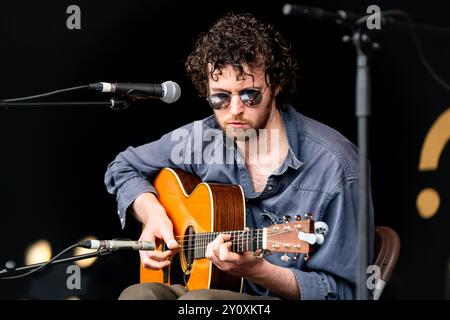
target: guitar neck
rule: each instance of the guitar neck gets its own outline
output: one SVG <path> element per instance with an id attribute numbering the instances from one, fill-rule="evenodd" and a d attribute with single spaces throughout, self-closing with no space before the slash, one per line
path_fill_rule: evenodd
<path id="1" fill-rule="evenodd" d="M 312 220 L 303 220 L 305 221 L 288 222 L 276 225 L 272 225 L 266 228 L 258 229 L 249 229 L 234 231 L 227 231 L 204 233 L 196 233 L 184 236 L 184 240 L 182 244 L 182 249 L 190 262 L 190 258 L 198 259 L 205 258 L 206 251 L 208 244 L 212 242 L 221 234 L 230 234 L 232 245 L 230 251 L 238 253 L 248 251 L 255 251 L 261 249 L 273 252 L 305 254 L 311 252 L 312 246 L 320 241 L 323 242 L 323 238 L 313 233 L 314 229 Z"/>
<path id="2" fill-rule="evenodd" d="M 205 258 L 206 249 L 209 243 L 215 240 L 218 235 L 223 234 L 230 234 L 231 236 L 232 247 L 230 249 L 231 251 L 236 253 L 248 251 L 254 251 L 263 248 L 264 244 L 264 240 L 266 235 L 263 229 L 245 229 L 247 230 L 231 231 L 220 232 L 202 233 L 196 233 L 194 237 L 192 237 L 184 242 L 184 247 L 190 248 L 194 248 L 194 258 L 196 259 Z"/>

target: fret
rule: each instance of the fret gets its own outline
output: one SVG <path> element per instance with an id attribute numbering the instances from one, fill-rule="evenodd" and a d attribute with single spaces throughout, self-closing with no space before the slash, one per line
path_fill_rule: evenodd
<path id="1" fill-rule="evenodd" d="M 236 250 L 238 250 L 235 252 L 242 252 L 241 245 L 242 239 L 241 241 L 242 235 L 242 231 L 237 231 L 235 232 L 236 234 L 236 239 L 237 237 L 236 245 L 237 243 L 236 247 L 237 246 Z"/>
<path id="2" fill-rule="evenodd" d="M 252 235 L 252 234 L 251 230 L 247 230 L 249 231 L 246 231 L 247 236 L 246 247 L 246 251 L 250 251 L 249 246 L 249 242 L 251 241 Z"/>
<path id="3" fill-rule="evenodd" d="M 199 256 L 199 252 L 198 248 L 199 244 L 199 237 L 196 235 L 194 239 L 194 247 L 195 245 L 194 254 L 194 258 L 197 258 Z"/>
<path id="4" fill-rule="evenodd" d="M 234 252 L 238 252 L 238 242 L 239 240 L 237 236 L 236 238 L 236 232 L 234 231 L 231 232 L 232 238 L 231 236 L 232 247 L 232 251 Z"/>
<path id="5" fill-rule="evenodd" d="M 237 231 L 239 235 L 238 236 L 238 251 L 240 252 L 244 252 L 246 251 L 244 247 L 244 243 L 246 236 L 246 231 L 244 230 L 240 230 L 242 231 Z"/>
<path id="6" fill-rule="evenodd" d="M 239 247 L 238 248 L 239 252 L 241 252 L 245 251 L 244 248 L 243 243 L 244 245 L 245 235 L 245 231 L 240 231 L 239 234 L 240 239 L 239 243 Z"/>
<path id="7" fill-rule="evenodd" d="M 197 257 L 201 257 L 202 256 L 201 251 L 201 240 L 202 240 L 200 236 L 198 236 L 200 237 L 196 236 L 196 243 Z"/>
<path id="8" fill-rule="evenodd" d="M 250 242 L 252 237 L 252 230 L 248 229 L 247 231 L 246 229 L 245 236 L 245 243 L 246 247 L 245 249 L 246 251 L 250 251 L 251 250 L 250 246 Z"/>
<path id="9" fill-rule="evenodd" d="M 255 250 L 263 248 L 262 247 L 262 239 L 261 235 L 262 237 L 261 229 L 257 229 L 256 238 L 256 246 Z"/>
<path id="10" fill-rule="evenodd" d="M 197 250 L 198 252 L 198 258 L 200 258 L 204 257 L 205 253 L 203 249 L 204 238 L 203 234 L 197 234 L 198 239 L 199 238 Z"/>
<path id="11" fill-rule="evenodd" d="M 202 242 L 201 240 L 201 245 L 200 249 L 201 257 L 204 257 L 206 252 L 205 242 L 207 241 L 206 236 L 207 235 L 202 234 L 201 236 Z"/>
<path id="12" fill-rule="evenodd" d="M 202 250 L 203 242 L 204 240 L 202 235 L 200 234 L 196 234 L 196 238 L 198 238 L 198 241 L 196 245 L 197 253 L 197 257 L 201 258 L 204 254 Z"/>
<path id="13" fill-rule="evenodd" d="M 194 244 L 194 258 L 197 259 L 204 258 L 206 254 L 206 251 L 208 244 L 215 240 L 219 234 L 231 234 L 231 239 L 232 245 L 230 251 L 238 253 L 248 251 L 254 251 L 258 249 L 262 249 L 263 245 L 263 229 L 247 229 L 245 230 L 233 231 L 221 232 L 199 233 L 195 234 L 194 241 L 186 240 L 184 242 L 186 246 L 190 247 Z"/>
<path id="14" fill-rule="evenodd" d="M 199 249 L 200 243 L 200 239 L 199 235 L 196 235 L 194 241 L 194 247 L 195 245 L 194 252 L 194 257 L 195 259 L 199 258 L 200 254 L 198 253 L 200 253 L 198 247 Z"/>

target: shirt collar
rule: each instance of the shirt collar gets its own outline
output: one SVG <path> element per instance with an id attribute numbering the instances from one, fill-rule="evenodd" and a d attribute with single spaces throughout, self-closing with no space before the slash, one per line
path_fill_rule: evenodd
<path id="1" fill-rule="evenodd" d="M 304 164 L 299 159 L 299 133 L 302 129 L 303 124 L 299 120 L 295 110 L 290 104 L 287 104 L 285 109 L 281 110 L 281 114 L 285 126 L 288 142 L 289 148 L 285 163 L 288 166 L 297 169 Z"/>

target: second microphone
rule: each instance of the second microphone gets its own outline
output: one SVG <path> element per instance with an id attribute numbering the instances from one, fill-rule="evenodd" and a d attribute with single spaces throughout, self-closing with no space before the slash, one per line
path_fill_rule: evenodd
<path id="1" fill-rule="evenodd" d="M 79 246 L 90 249 L 108 249 L 112 250 L 117 249 L 144 250 L 149 251 L 155 250 L 155 241 L 142 241 L 120 240 L 87 240 L 81 242 Z"/>

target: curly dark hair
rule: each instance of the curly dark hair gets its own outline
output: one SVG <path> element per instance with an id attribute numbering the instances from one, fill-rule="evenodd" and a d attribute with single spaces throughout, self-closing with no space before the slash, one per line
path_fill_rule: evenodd
<path id="1" fill-rule="evenodd" d="M 291 49 L 290 45 L 272 25 L 261 22 L 251 14 L 236 14 L 230 12 L 220 19 L 206 32 L 200 35 L 196 42 L 194 51 L 188 57 L 186 63 L 187 71 L 200 96 L 205 98 L 208 94 L 208 79 L 216 70 L 220 70 L 227 65 L 232 65 L 240 76 L 243 72 L 243 65 L 247 64 L 250 68 L 257 67 L 263 67 L 272 90 L 279 85 L 282 91 L 277 95 L 278 107 L 290 97 L 296 91 L 296 73 L 298 66 Z M 208 71 L 208 63 L 213 67 Z"/>

